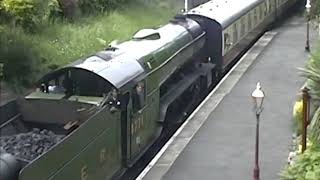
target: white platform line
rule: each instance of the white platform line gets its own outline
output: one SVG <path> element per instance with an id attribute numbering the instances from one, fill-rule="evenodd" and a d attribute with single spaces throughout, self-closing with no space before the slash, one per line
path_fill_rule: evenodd
<path id="1" fill-rule="evenodd" d="M 223 78 L 219 83 L 210 93 L 205 99 L 192 113 L 188 118 L 174 134 L 151 161 L 135 180 L 142 180 L 151 169 L 153 167 L 154 167 L 157 162 L 176 138 L 195 115 L 207 102 L 211 97 L 220 87 L 226 80 L 230 75 L 242 62 L 249 55 L 253 55 L 255 59 L 261 52 L 256 54 L 257 53 L 253 53 L 253 49 L 257 46 L 260 46 L 264 48 L 266 46 L 270 43 L 273 38 L 277 33 L 278 32 L 268 32 L 263 36 L 262 36 L 254 46 L 250 48 L 250 50 L 245 54 L 242 57 Z M 200 128 L 204 121 L 203 121 L 196 130 L 193 134 L 192 137 Z M 172 164 L 175 160 L 176 159 L 172 159 Z M 232 84 L 235 85 L 237 81 Z M 249 64 L 251 65 L 253 61 Z M 240 78 L 239 76 L 238 81 Z M 222 97 L 221 100 L 223 99 Z"/>

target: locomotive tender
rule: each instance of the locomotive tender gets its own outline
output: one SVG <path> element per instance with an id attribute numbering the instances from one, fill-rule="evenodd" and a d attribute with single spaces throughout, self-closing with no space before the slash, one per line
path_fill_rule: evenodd
<path id="1" fill-rule="evenodd" d="M 234 62 L 237 57 L 273 22 L 295 4 L 298 0 L 212 0 L 189 11 L 182 15 L 177 16 L 167 24 L 157 29 L 144 29 L 137 32 L 131 40 L 115 45 L 88 57 L 84 58 L 46 75 L 39 82 L 39 90 L 34 92 L 23 98 L 16 101 L 13 106 L 17 106 L 17 112 L 1 116 L 0 134 L 2 138 L 28 132 L 35 128 L 42 129 L 47 129 L 63 137 L 47 151 L 31 159 L 23 159 L 17 155 L 13 156 L 10 152 L 1 153 L 0 160 L 0 180 L 68 180 L 72 179 L 89 180 L 109 179 L 117 177 L 128 167 L 132 166 L 157 139 L 165 127 L 175 122 L 174 114 L 189 112 L 200 97 L 205 95 Z M 1 143 L 2 149 L 6 145 Z"/>

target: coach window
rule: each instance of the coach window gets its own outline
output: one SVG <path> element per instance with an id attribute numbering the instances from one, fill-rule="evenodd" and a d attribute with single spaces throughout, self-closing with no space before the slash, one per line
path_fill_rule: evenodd
<path id="1" fill-rule="evenodd" d="M 248 24 L 248 30 L 249 32 L 252 28 L 252 21 L 251 23 L 252 19 L 251 17 L 253 16 L 251 16 L 252 14 L 253 13 L 249 12 L 247 20 Z"/>
<path id="2" fill-rule="evenodd" d="M 272 5 L 270 1 L 269 3 L 269 11 L 271 14 L 272 10 Z"/>
<path id="3" fill-rule="evenodd" d="M 237 25 L 236 22 L 233 26 L 233 44 L 236 44 L 238 40 L 238 32 Z"/>
<path id="4" fill-rule="evenodd" d="M 232 44 L 230 41 L 230 35 L 227 33 L 225 33 L 224 36 L 224 48 L 225 50 L 229 49 Z"/>
<path id="5" fill-rule="evenodd" d="M 268 6 L 266 0 L 263 4 L 263 7 L 264 17 L 266 17 L 268 12 Z"/>
<path id="6" fill-rule="evenodd" d="M 245 24 L 246 26 L 245 21 L 245 17 L 244 15 L 241 19 L 241 37 L 244 36 L 245 32 Z"/>
<path id="7" fill-rule="evenodd" d="M 145 103 L 145 84 L 142 80 L 140 83 L 139 81 L 133 90 L 132 95 L 133 108 L 134 112 L 136 112 L 140 110 L 144 107 Z"/>
<path id="8" fill-rule="evenodd" d="M 258 24 L 258 16 L 257 9 L 254 9 L 254 19 L 253 24 L 256 25 Z"/>
<path id="9" fill-rule="evenodd" d="M 268 7 L 266 2 L 264 2 L 264 16 L 267 16 L 267 9 Z"/>
<path id="10" fill-rule="evenodd" d="M 261 5 L 259 8 L 260 14 L 259 12 L 260 16 L 260 20 L 264 19 L 263 18 L 263 7 Z"/>

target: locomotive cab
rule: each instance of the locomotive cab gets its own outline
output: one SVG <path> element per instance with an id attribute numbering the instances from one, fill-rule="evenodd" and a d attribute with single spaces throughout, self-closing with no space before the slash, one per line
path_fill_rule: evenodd
<path id="1" fill-rule="evenodd" d="M 120 124 L 121 115 L 120 110 L 120 94 L 116 87 L 95 73 L 81 68 L 67 67 L 45 75 L 39 82 L 38 89 L 25 97 L 21 98 L 16 101 L 18 112 L 17 118 L 9 120 L 0 126 L 1 136 L 1 149 L 8 155 L 0 157 L 0 161 L 6 164 L 13 162 L 11 166 L 17 167 L 19 171 L 17 175 L 17 171 L 8 172 L 6 167 L 0 169 L 0 174 L 7 174 L 4 180 L 8 178 L 11 180 L 26 179 L 46 179 L 50 177 L 53 179 L 61 179 L 61 177 L 69 177 L 64 175 L 69 172 L 69 167 L 78 172 L 85 166 L 90 169 L 98 162 L 107 166 L 101 166 L 100 174 L 84 172 L 87 176 L 91 176 L 95 179 L 106 177 L 116 172 L 120 169 L 121 157 L 119 149 L 121 145 Z M 97 160 L 91 157 L 93 152 L 98 156 L 104 151 L 103 159 Z M 81 167 L 74 166 L 80 160 L 86 160 L 85 164 Z M 80 173 L 73 173 L 73 179 L 80 179 Z M 23 141 L 30 141 L 28 147 Z M 42 140 L 47 146 L 42 148 Z M 12 146 L 19 146 L 17 151 Z M 12 142 L 19 137 L 16 143 Z M 107 168 L 112 165 L 115 168 Z"/>
<path id="2" fill-rule="evenodd" d="M 32 93 L 25 97 L 24 101 L 19 102 L 26 114 L 30 114 L 32 112 L 39 111 L 36 113 L 32 113 L 32 117 L 26 119 L 35 122 L 47 122 L 47 123 L 63 125 L 65 130 L 71 130 L 77 127 L 98 111 L 105 106 L 111 111 L 114 111 L 120 108 L 120 99 L 118 99 L 118 90 L 110 83 L 93 72 L 78 68 L 64 68 L 44 76 L 39 82 L 39 85 L 35 92 Z M 44 115 L 40 112 L 45 112 L 45 115 Z"/>

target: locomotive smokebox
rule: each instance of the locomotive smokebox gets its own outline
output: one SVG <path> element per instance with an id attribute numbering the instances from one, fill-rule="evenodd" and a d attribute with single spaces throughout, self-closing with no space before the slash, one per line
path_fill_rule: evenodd
<path id="1" fill-rule="evenodd" d="M 21 167 L 20 164 L 16 158 L 10 154 L 1 152 L 0 157 L 0 170 L 1 180 L 16 180 L 18 179 L 19 171 Z"/>

